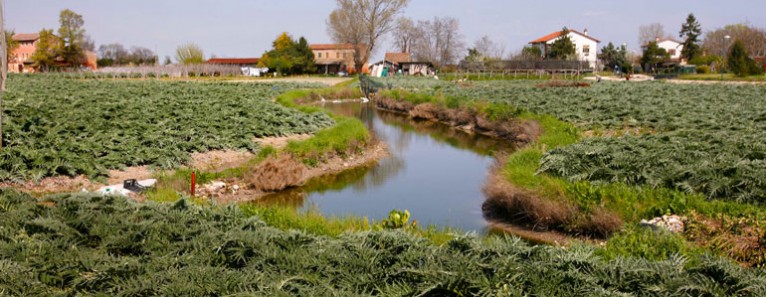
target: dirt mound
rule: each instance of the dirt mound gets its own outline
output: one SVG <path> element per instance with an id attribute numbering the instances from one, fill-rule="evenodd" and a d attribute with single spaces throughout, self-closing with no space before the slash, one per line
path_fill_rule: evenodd
<path id="1" fill-rule="evenodd" d="M 586 82 L 580 82 L 558 81 L 551 81 L 545 83 L 536 85 L 537 88 L 553 88 L 584 87 L 588 87 L 592 86 L 588 83 Z"/>
<path id="2" fill-rule="evenodd" d="M 462 108 L 453 109 L 447 108 L 431 103 L 426 103 L 415 105 L 409 102 L 392 99 L 383 97 L 384 98 L 377 98 L 375 102 L 378 108 L 389 111 L 406 114 L 415 119 L 422 119 L 439 122 L 452 126 L 503 139 L 508 140 L 518 145 L 522 145 L 530 143 L 539 137 L 541 133 L 541 128 L 538 122 L 532 121 L 509 120 L 505 121 L 492 121 L 477 114 L 474 110 Z"/>
<path id="3" fill-rule="evenodd" d="M 277 191 L 292 187 L 299 186 L 304 182 L 304 177 L 308 170 L 305 165 L 286 154 L 275 157 L 270 157 L 265 160 L 253 168 L 248 177 L 250 183 L 255 189 L 267 192 Z"/>
<path id="4" fill-rule="evenodd" d="M 553 200 L 539 196 L 532 192 L 520 189 L 511 184 L 501 172 L 501 164 L 505 164 L 500 162 L 491 171 L 490 175 L 482 190 L 487 197 L 481 208 L 485 218 L 491 221 L 519 225 L 535 231 L 545 231 L 552 230 L 561 231 L 572 235 L 605 238 L 622 228 L 622 220 L 615 214 L 610 212 L 602 207 L 597 207 L 586 213 L 570 202 Z"/>

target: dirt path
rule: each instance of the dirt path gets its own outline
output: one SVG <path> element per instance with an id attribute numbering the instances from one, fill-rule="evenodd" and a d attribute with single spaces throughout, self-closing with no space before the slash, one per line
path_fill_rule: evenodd
<path id="1" fill-rule="evenodd" d="M 283 78 L 269 78 L 246 80 L 231 80 L 226 82 L 245 83 L 267 83 L 282 82 L 305 83 L 318 83 L 323 84 L 329 86 L 334 86 L 352 79 L 345 77 L 285 77 Z"/>

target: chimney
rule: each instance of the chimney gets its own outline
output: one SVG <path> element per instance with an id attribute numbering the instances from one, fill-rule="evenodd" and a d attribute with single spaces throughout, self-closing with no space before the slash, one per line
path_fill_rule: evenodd
<path id="1" fill-rule="evenodd" d="M 584 35 L 587 36 L 588 36 L 589 33 L 587 28 L 585 28 L 583 32 Z"/>

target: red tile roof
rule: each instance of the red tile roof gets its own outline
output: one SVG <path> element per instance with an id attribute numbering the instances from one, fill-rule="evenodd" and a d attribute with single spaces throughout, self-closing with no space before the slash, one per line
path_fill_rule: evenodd
<path id="1" fill-rule="evenodd" d="M 259 62 L 260 58 L 212 58 L 207 61 L 207 63 L 212 64 L 233 64 L 237 65 L 256 64 Z"/>
<path id="2" fill-rule="evenodd" d="M 13 35 L 13 39 L 17 41 L 35 41 L 39 39 L 41 34 L 37 33 L 21 33 Z"/>
<path id="3" fill-rule="evenodd" d="M 411 57 L 410 53 L 386 53 L 385 56 L 385 60 L 396 64 L 404 62 L 411 62 Z"/>
<path id="4" fill-rule="evenodd" d="M 561 35 L 561 31 L 557 31 L 544 36 L 530 42 L 529 41 L 530 44 L 541 43 L 546 43 L 554 39 L 559 37 Z M 574 33 L 582 36 L 597 42 L 600 42 L 600 40 L 594 38 L 584 34 L 578 31 L 570 29 L 567 29 L 572 33 Z"/>
<path id="5" fill-rule="evenodd" d="M 354 49 L 354 45 L 349 43 L 345 43 L 347 44 L 312 44 L 308 47 L 313 50 L 332 50 L 349 49 Z"/>

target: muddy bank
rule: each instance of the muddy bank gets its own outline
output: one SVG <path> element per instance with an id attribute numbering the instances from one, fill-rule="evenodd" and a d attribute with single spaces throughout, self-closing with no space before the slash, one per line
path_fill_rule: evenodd
<path id="1" fill-rule="evenodd" d="M 265 161 L 255 167 L 242 179 L 230 178 L 223 181 L 227 184 L 237 185 L 240 189 L 235 192 L 225 190 L 214 193 L 202 193 L 202 196 L 220 203 L 237 202 L 250 202 L 280 191 L 300 186 L 313 179 L 328 175 L 334 175 L 353 168 L 373 165 L 388 155 L 386 143 L 374 141 L 363 148 L 360 152 L 343 157 L 339 156 L 330 157 L 315 167 L 309 167 L 287 157 L 280 157 Z"/>
<path id="2" fill-rule="evenodd" d="M 506 140 L 517 146 L 522 146 L 530 143 L 534 141 L 541 135 L 542 131 L 540 124 L 535 121 L 522 120 L 492 121 L 481 116 L 472 110 L 462 108 L 454 109 L 445 108 L 431 103 L 425 103 L 416 105 L 410 102 L 397 100 L 384 97 L 379 97 L 374 100 L 377 108 L 388 111 L 406 114 L 415 119 L 421 119 L 440 122 L 460 129 Z"/>
<path id="3" fill-rule="evenodd" d="M 534 238 L 553 238 L 553 242 L 561 242 L 560 236 L 571 236 L 578 239 L 606 238 L 622 227 L 622 221 L 616 214 L 612 213 L 600 206 L 596 206 L 586 212 L 575 204 L 564 199 L 555 200 L 541 196 L 530 190 L 522 189 L 512 184 L 503 173 L 502 169 L 505 163 L 504 158 L 499 158 L 497 164 L 491 169 L 483 189 L 486 199 L 482 206 L 482 211 L 486 219 L 497 226 L 510 225 L 502 229 L 512 233 Z M 518 230 L 526 230 L 523 234 Z"/>

